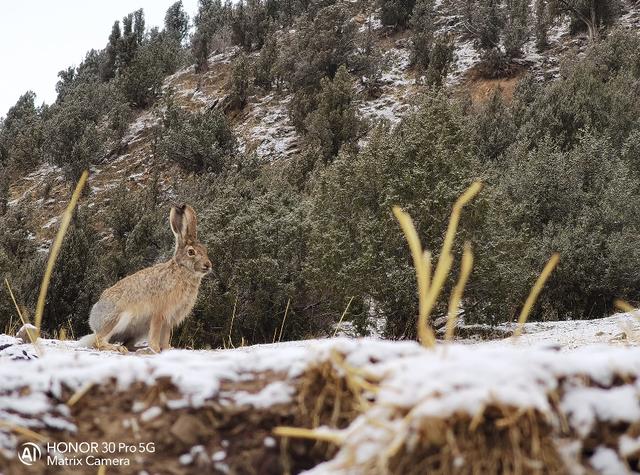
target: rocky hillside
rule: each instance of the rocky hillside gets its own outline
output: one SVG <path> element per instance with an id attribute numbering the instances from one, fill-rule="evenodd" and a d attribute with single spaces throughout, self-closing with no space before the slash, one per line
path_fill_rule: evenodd
<path id="1" fill-rule="evenodd" d="M 515 70 L 506 78 L 486 79 L 476 71 L 481 61 L 481 52 L 466 28 L 461 2 L 457 0 L 437 0 L 435 21 L 437 34 L 451 34 L 454 39 L 453 61 L 446 79 L 446 87 L 457 95 L 470 97 L 474 103 L 483 103 L 499 88 L 508 99 L 522 75 L 529 73 L 541 81 L 555 80 L 559 75 L 562 61 L 580 57 L 588 45 L 587 33 L 570 34 L 570 16 L 562 15 L 555 19 L 549 30 L 547 49 L 538 53 L 533 36 L 524 44 L 522 57 L 514 58 Z M 154 156 L 152 148 L 153 130 L 158 127 L 164 106 L 161 100 L 155 107 L 137 112 L 121 142 L 110 153 L 91 167 L 90 191 L 85 204 L 100 216 L 103 203 L 109 203 L 111 190 L 123 182 L 134 189 L 144 186 L 151 179 L 152 171 L 158 173 L 164 198 L 170 201 L 175 183 L 183 173 L 181 169 Z M 368 15 L 352 4 L 353 19 L 362 34 L 368 27 L 374 32 L 376 45 L 382 54 L 382 71 L 379 88 L 374 98 L 365 93 L 362 83 L 357 84 L 358 112 L 361 117 L 372 122 L 383 120 L 396 124 L 410 109 L 416 96 L 424 91 L 421 74 L 410 65 L 410 31 L 399 32 L 382 24 L 379 17 L 380 9 Z M 256 87 L 243 110 L 231 114 L 232 127 L 240 139 L 242 151 L 254 152 L 267 164 L 296 155 L 299 151 L 300 135 L 290 118 L 287 107 L 292 95 L 286 89 L 265 93 Z M 45 253 L 64 208 L 69 191 L 69 185 L 62 170 L 49 164 L 42 164 L 37 169 L 10 182 L 8 205 L 33 208 L 35 220 L 30 226 L 41 249 Z M 232 61 L 240 54 L 240 48 L 231 46 L 212 53 L 208 59 L 208 72 L 197 74 L 192 64 L 165 78 L 162 88 L 163 92 L 172 91 L 179 106 L 191 111 L 220 107 L 228 96 Z M 617 28 L 632 29 L 640 27 L 640 5 L 630 0 L 624 0 L 622 13 L 616 22 Z M 104 236 L 109 239 L 109 229 L 104 229 Z"/>

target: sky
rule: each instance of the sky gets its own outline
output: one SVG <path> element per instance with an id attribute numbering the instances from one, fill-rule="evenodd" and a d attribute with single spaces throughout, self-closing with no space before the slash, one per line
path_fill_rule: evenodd
<path id="1" fill-rule="evenodd" d="M 93 48 L 102 49 L 106 44 L 114 21 L 139 8 L 144 8 L 146 27 L 163 26 L 165 11 L 177 0 L 7 0 L 0 3 L 0 117 L 5 116 L 9 108 L 14 105 L 20 96 L 30 89 L 36 93 L 38 105 L 44 102 L 50 104 L 56 99 L 55 86 L 58 72 L 72 65 L 78 65 L 83 59 L 86 52 Z M 183 5 L 191 19 L 196 13 L 198 0 L 183 0 Z"/>

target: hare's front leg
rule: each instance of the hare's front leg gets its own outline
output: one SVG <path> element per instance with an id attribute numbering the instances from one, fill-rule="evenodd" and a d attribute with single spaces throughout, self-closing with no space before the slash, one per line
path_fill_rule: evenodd
<path id="1" fill-rule="evenodd" d="M 165 318 L 161 315 L 154 315 L 151 319 L 148 340 L 148 344 L 150 349 L 155 352 L 159 353 L 161 349 L 161 343 L 162 329 L 165 324 Z"/>
<path id="2" fill-rule="evenodd" d="M 171 336 L 171 328 L 170 323 L 163 319 L 163 323 L 161 328 L 160 341 L 160 350 L 167 350 L 172 348 L 170 344 Z"/>

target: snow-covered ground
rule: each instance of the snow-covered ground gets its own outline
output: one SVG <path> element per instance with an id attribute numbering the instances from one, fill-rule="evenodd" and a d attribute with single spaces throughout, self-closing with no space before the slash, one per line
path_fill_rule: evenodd
<path id="1" fill-rule="evenodd" d="M 123 355 L 75 348 L 74 342 L 41 340 L 44 354 L 39 357 L 32 346 L 10 336 L 0 336 L 0 457 L 12 458 L 18 439 L 12 428 L 19 427 L 36 431 L 60 430 L 72 433 L 80 429 L 63 394 L 80 394 L 92 387 L 108 384 L 112 391 L 125 391 L 138 382 L 150 386 L 168 377 L 180 395 L 149 407 L 142 396 L 129 409 L 140 425 L 148 423 L 167 411 L 200 407 L 213 398 L 217 404 L 259 410 L 295 402 L 298 378 L 319 365 L 330 363 L 355 386 L 362 385 L 361 413 L 343 430 L 325 427 L 318 432 L 340 441 L 337 456 L 311 470 L 314 474 L 351 474 L 378 473 L 398 450 L 411 452 L 433 421 L 457 418 L 482 421 L 483 412 L 498 408 L 508 414 L 530 414 L 552 434 L 553 448 L 569 466 L 582 466 L 600 473 L 616 473 L 616 467 L 625 467 L 640 454 L 640 439 L 631 427 L 640 427 L 640 349 L 636 335 L 639 325 L 635 315 L 619 314 L 605 319 L 587 321 L 528 323 L 521 338 L 477 343 L 441 343 L 433 350 L 420 347 L 417 343 L 345 338 L 303 341 L 216 351 L 171 350 L 154 356 Z M 224 382 L 248 382 L 260 375 L 281 374 L 257 392 L 224 389 Z M 593 440 L 603 426 L 617 429 L 615 443 L 602 440 L 594 451 Z M 460 454 L 459 464 L 473 463 Z"/>
<path id="2" fill-rule="evenodd" d="M 619 313 L 609 317 L 591 320 L 578 320 L 535 322 L 530 322 L 525 324 L 522 335 L 516 340 L 509 338 L 491 340 L 483 343 L 489 345 L 495 345 L 516 344 L 522 346 L 536 346 L 555 347 L 564 351 L 588 345 L 600 344 L 621 345 L 636 344 L 640 345 L 640 324 L 638 319 L 639 315 L 624 313 Z M 516 328 L 516 324 L 508 323 L 492 327 L 488 325 L 458 325 L 465 334 L 478 335 L 495 334 L 512 335 Z M 478 344 L 479 338 L 470 338 L 465 342 Z"/>

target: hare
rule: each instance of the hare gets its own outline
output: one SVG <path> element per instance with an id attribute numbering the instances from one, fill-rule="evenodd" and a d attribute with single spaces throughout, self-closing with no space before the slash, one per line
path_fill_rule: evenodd
<path id="1" fill-rule="evenodd" d="M 86 336 L 79 341 L 78 346 L 125 352 L 132 347 L 140 340 L 147 337 L 150 351 L 157 352 L 170 348 L 171 330 L 186 318 L 194 305 L 202 278 L 212 270 L 212 264 L 208 257 L 206 248 L 197 238 L 197 218 L 195 212 L 191 206 L 184 204 L 177 207 L 172 207 L 169 216 L 170 226 L 176 240 L 174 256 L 170 260 L 142 270 L 124 278 L 103 292 L 98 302 L 94 304 L 90 312 L 89 323 L 94 333 Z M 118 342 L 123 345 L 117 345 L 112 342 Z"/>

